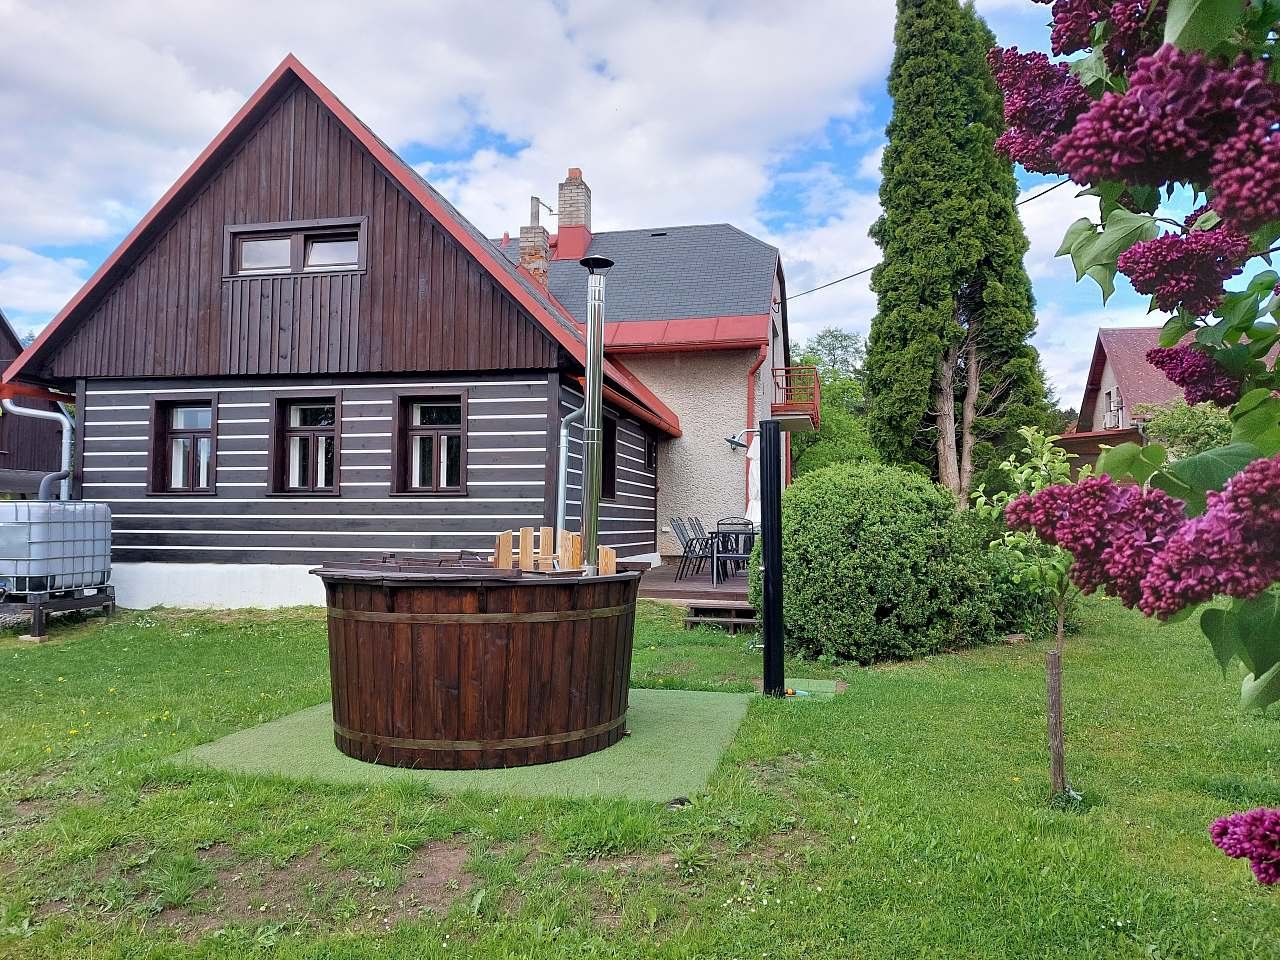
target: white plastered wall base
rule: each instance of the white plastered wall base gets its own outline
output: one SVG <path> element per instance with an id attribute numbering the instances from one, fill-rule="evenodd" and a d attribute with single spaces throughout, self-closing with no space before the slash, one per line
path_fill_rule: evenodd
<path id="1" fill-rule="evenodd" d="M 316 565 L 178 563 L 113 563 L 111 582 L 115 585 L 118 605 L 133 609 L 143 609 L 155 606 L 182 608 L 270 608 L 309 605 L 324 606 L 325 596 L 322 581 L 307 572 Z"/>

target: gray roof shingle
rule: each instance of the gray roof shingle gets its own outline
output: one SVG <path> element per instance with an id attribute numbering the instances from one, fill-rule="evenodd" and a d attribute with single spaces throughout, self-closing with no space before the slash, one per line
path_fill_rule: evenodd
<path id="1" fill-rule="evenodd" d="M 612 258 L 617 264 L 608 274 L 606 293 L 606 314 L 609 322 L 659 320 L 769 314 L 779 250 L 727 223 L 602 232 L 594 234 L 588 253 Z M 549 265 L 549 291 L 581 322 L 585 321 L 586 271 L 574 260 L 552 260 Z M 504 248 L 499 241 L 493 241 L 511 261 L 518 262 L 518 240 L 513 238 Z"/>

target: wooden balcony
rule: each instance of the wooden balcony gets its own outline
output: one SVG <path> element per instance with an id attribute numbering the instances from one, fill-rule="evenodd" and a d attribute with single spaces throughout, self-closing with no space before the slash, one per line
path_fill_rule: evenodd
<path id="1" fill-rule="evenodd" d="M 771 409 L 771 418 L 780 422 L 783 431 L 802 432 L 818 430 L 820 423 L 821 384 L 817 368 L 813 366 L 790 366 L 773 369 L 774 393 Z"/>

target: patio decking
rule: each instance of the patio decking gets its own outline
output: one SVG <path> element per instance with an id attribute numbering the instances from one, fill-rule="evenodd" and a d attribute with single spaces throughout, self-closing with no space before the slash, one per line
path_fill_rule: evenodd
<path id="1" fill-rule="evenodd" d="M 675 576 L 679 562 L 674 560 L 644 572 L 638 592 L 641 598 L 673 602 L 690 601 L 729 601 L 744 605 L 748 603 L 747 577 L 744 573 L 715 586 L 712 582 L 708 563 L 703 573 L 676 581 Z"/>

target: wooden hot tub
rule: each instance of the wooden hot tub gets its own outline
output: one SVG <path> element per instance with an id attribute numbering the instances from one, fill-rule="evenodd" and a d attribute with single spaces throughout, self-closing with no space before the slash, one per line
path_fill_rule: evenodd
<path id="1" fill-rule="evenodd" d="M 326 587 L 335 744 L 346 755 L 379 764 L 444 769 L 512 767 L 582 756 L 615 744 L 625 733 L 638 572 L 591 577 L 433 563 L 390 557 L 383 560 L 326 566 L 314 570 Z"/>

